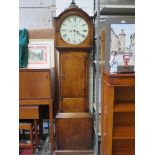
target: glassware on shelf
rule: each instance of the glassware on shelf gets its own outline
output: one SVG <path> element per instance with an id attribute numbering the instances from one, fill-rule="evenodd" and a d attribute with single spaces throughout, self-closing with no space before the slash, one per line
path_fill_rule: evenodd
<path id="1" fill-rule="evenodd" d="M 125 65 L 124 63 L 125 69 L 125 71 L 128 71 L 128 67 L 129 65 L 128 64 L 130 60 L 130 54 L 128 53 L 124 54 L 123 53 L 123 58 Z"/>

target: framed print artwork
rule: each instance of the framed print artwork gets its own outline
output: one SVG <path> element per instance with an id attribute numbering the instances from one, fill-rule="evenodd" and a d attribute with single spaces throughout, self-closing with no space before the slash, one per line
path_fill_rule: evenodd
<path id="1" fill-rule="evenodd" d="M 54 39 L 29 39 L 28 50 L 28 67 L 26 68 L 31 69 L 46 69 L 53 68 L 54 66 Z"/>
<path id="2" fill-rule="evenodd" d="M 30 43 L 28 46 L 28 68 L 50 68 L 50 56 L 49 45 L 47 44 L 36 44 Z"/>

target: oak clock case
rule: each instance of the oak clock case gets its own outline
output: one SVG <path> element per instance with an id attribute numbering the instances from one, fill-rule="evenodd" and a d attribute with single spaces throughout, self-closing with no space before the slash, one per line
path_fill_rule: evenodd
<path id="1" fill-rule="evenodd" d="M 77 154 L 77 150 L 92 150 L 93 146 L 93 128 L 92 117 L 88 109 L 88 85 L 89 77 L 88 79 L 89 57 L 89 53 L 91 50 L 93 43 L 93 18 L 87 15 L 83 10 L 78 8 L 74 3 L 67 9 L 58 16 L 55 20 L 55 41 L 56 55 L 58 59 L 59 63 L 58 68 L 59 90 L 59 107 L 58 112 L 55 119 L 56 137 L 57 150 L 62 152 L 68 150 L 73 150 L 72 154 L 76 154 Z"/>
<path id="2" fill-rule="evenodd" d="M 88 76 L 89 53 L 91 50 L 93 43 L 93 18 L 87 15 L 82 9 L 76 8 L 69 8 L 58 16 L 55 20 L 55 29 L 56 27 L 55 36 L 55 46 L 59 53 L 59 75 L 59 108 L 60 112 L 88 112 Z"/>

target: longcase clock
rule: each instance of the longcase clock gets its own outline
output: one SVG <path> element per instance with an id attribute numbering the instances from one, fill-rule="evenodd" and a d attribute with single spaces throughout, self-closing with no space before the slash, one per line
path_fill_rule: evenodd
<path id="1" fill-rule="evenodd" d="M 93 43 L 93 25 L 92 18 L 81 9 L 79 8 L 73 3 L 70 7 L 71 8 L 67 9 L 58 16 L 55 20 L 55 27 L 56 31 L 55 40 L 55 46 L 59 53 L 59 77 L 60 91 L 59 95 L 60 111 L 63 112 L 84 112 L 88 111 L 88 73 L 89 53 L 91 50 Z"/>
<path id="2" fill-rule="evenodd" d="M 57 150 L 88 150 L 92 149 L 92 117 L 89 113 L 88 107 L 88 83 L 89 79 L 88 75 L 89 59 L 89 54 L 92 49 L 93 45 L 93 18 L 89 16 L 86 12 L 79 8 L 77 6 L 73 1 L 69 8 L 60 14 L 55 20 L 55 47 L 58 52 L 59 58 L 58 72 L 59 82 L 59 111 L 56 117 L 56 134 Z"/>

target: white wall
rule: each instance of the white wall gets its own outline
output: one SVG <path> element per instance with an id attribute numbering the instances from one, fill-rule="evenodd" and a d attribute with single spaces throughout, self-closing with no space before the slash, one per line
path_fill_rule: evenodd
<path id="1" fill-rule="evenodd" d="M 94 4 L 94 0 L 75 0 L 75 1 L 79 8 L 81 8 L 85 11 L 91 16 L 93 16 L 93 12 L 94 8 L 93 10 Z M 57 16 L 63 11 L 68 8 L 72 0 L 56 0 L 55 4 L 56 2 L 56 16 Z"/>
<path id="2" fill-rule="evenodd" d="M 55 0 L 19 0 L 19 28 L 36 29 L 49 28 L 53 28 L 53 20 L 52 16 L 55 16 Z"/>
<path id="3" fill-rule="evenodd" d="M 36 29 L 49 28 L 53 28 L 53 17 L 57 16 L 63 11 L 67 8 L 68 8 L 72 0 L 19 0 L 19 28 Z M 94 0 L 75 0 L 76 4 L 85 11 L 91 16 L 93 16 L 93 14 Z"/>
<path id="4" fill-rule="evenodd" d="M 19 11 L 20 11 L 19 16 L 19 28 L 37 29 L 46 28 L 52 28 L 53 26 L 53 24 L 51 14 L 51 10 L 48 8 L 20 8 Z"/>
<path id="5" fill-rule="evenodd" d="M 55 0 L 19 0 L 19 7 L 49 7 L 50 5 L 54 5 L 55 4 Z"/>

